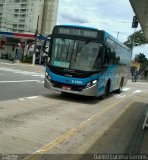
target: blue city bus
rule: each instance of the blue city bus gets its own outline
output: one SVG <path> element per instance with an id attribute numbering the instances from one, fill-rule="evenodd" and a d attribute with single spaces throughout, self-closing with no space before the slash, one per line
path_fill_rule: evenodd
<path id="1" fill-rule="evenodd" d="M 77 94 L 80 95 L 97 97 L 102 96 L 107 96 L 111 92 L 115 91 L 119 93 L 124 85 L 127 83 L 130 68 L 131 54 L 131 50 L 109 34 L 107 32 L 93 28 L 79 26 L 61 25 L 55 26 L 51 35 L 49 51 L 49 55 L 50 59 L 47 63 L 45 71 L 45 76 L 44 85 L 46 88 L 67 93 Z"/>

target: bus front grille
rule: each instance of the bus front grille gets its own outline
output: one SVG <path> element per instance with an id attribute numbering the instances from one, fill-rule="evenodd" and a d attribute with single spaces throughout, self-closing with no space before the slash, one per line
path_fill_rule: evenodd
<path id="1" fill-rule="evenodd" d="M 65 86 L 70 88 L 70 90 L 75 91 L 81 91 L 86 87 L 84 86 L 76 85 L 72 85 L 58 82 L 52 80 L 51 82 L 53 86 L 53 87 L 63 89 L 64 85 Z"/>

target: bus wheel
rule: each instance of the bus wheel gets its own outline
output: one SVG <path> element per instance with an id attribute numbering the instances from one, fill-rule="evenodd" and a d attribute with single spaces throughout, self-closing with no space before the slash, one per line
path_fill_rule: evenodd
<path id="1" fill-rule="evenodd" d="M 105 88 L 104 93 L 101 97 L 102 99 L 106 98 L 109 94 L 110 86 L 110 81 L 106 84 Z"/>
<path id="2" fill-rule="evenodd" d="M 117 89 L 116 93 L 120 94 L 122 90 L 123 84 L 123 77 L 120 82 L 119 89 Z"/>

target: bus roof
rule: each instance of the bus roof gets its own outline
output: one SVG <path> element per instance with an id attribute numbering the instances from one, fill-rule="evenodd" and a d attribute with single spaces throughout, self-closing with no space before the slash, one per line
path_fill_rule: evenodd
<path id="1" fill-rule="evenodd" d="M 104 32 L 104 36 L 105 40 L 107 38 L 113 39 L 112 40 L 122 46 L 128 50 L 130 50 L 130 48 L 125 45 L 114 37 L 107 32 L 106 31 L 102 31 Z"/>
<path id="2" fill-rule="evenodd" d="M 59 26 L 63 27 L 61 26 L 66 27 L 75 27 L 88 29 L 97 30 L 99 29 L 91 27 L 86 26 L 74 25 L 64 24 L 66 25 L 56 25 Z"/>

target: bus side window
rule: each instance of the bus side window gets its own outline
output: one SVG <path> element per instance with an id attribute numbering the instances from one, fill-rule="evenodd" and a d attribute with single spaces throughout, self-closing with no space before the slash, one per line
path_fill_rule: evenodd
<path id="1" fill-rule="evenodd" d="M 102 66 L 102 62 L 101 61 L 103 52 L 103 48 L 101 46 L 100 49 L 95 61 L 94 66 L 93 64 L 93 69 L 100 69 Z M 96 51 L 97 53 L 96 49 L 93 49 L 94 54 Z"/>
<path id="2" fill-rule="evenodd" d="M 110 55 L 111 51 L 110 48 L 106 48 L 105 51 L 104 64 L 104 65 L 108 65 L 110 62 Z"/>

